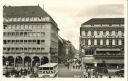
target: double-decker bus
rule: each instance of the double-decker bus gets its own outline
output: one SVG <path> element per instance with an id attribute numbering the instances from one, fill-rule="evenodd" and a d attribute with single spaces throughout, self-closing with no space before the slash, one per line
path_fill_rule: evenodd
<path id="1" fill-rule="evenodd" d="M 44 78 L 52 78 L 57 77 L 58 69 L 58 63 L 48 63 L 43 65 L 42 65 L 38 67 L 38 76 Z"/>

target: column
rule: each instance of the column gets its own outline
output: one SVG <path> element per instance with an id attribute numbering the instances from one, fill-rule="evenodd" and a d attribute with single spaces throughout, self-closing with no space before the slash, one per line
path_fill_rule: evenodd
<path id="1" fill-rule="evenodd" d="M 40 61 L 40 66 L 41 64 L 41 57 L 39 57 Z"/>

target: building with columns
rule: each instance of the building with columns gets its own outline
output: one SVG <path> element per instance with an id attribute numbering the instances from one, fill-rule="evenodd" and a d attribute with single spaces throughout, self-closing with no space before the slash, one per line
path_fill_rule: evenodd
<path id="1" fill-rule="evenodd" d="M 89 20 L 81 25 L 80 30 L 80 49 L 84 54 L 83 58 L 83 62 L 86 67 L 94 68 L 95 67 L 102 67 L 102 64 L 105 63 L 106 63 L 108 69 L 120 69 L 124 68 L 124 18 L 93 18 Z"/>
<path id="2" fill-rule="evenodd" d="M 59 61 L 53 57 L 58 56 L 58 32 L 59 30 L 56 23 L 50 15 L 43 9 L 39 6 L 4 6 L 3 9 L 3 49 L 3 65 L 6 66 L 12 66 L 21 68 L 23 67 L 27 67 L 45 64 L 49 62 L 53 62 L 56 63 Z"/>

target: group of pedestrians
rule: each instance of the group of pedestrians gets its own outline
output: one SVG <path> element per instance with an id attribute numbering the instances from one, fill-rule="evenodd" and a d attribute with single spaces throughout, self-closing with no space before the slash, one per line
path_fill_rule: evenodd
<path id="1" fill-rule="evenodd" d="M 9 71 L 5 72 L 5 76 L 8 77 L 20 77 L 25 76 L 31 73 L 30 72 L 30 71 L 26 69 L 22 69 L 22 68 L 19 70 L 13 69 Z"/>

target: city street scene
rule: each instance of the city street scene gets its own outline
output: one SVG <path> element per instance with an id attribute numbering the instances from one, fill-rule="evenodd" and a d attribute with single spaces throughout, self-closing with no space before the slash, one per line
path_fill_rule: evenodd
<path id="1" fill-rule="evenodd" d="M 23 0 L 23 4 L 20 4 L 14 0 L 12 0 L 12 3 L 5 3 L 3 7 L 3 53 L 2 58 L 3 68 L 3 77 L 10 78 L 124 78 L 125 69 L 124 71 L 125 64 L 124 59 L 125 50 L 124 47 L 124 40 L 125 36 L 124 31 L 125 26 L 124 19 L 125 21 L 124 14 L 124 6 L 122 0 L 113 1 L 115 0 L 106 0 L 109 1 L 105 3 L 105 0 L 103 0 L 102 5 L 94 2 L 90 0 L 89 3 L 83 2 L 83 0 L 79 0 L 75 2 L 72 0 L 67 3 L 62 0 L 58 0 L 48 1 L 44 0 L 44 2 L 37 0 L 36 6 L 33 1 L 25 5 L 25 0 Z"/>

